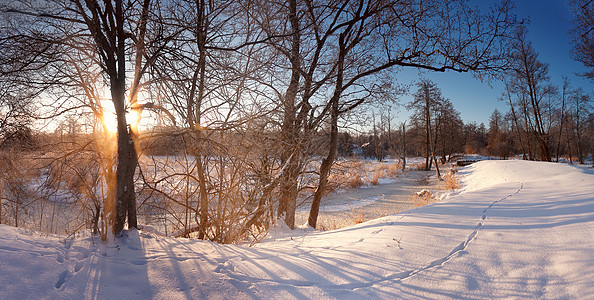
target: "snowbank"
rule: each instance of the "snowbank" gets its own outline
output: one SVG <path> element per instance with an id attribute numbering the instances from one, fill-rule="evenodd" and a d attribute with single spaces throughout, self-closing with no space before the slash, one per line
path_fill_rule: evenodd
<path id="1" fill-rule="evenodd" d="M 219 245 L 202 241 L 169 238 L 145 231 L 129 231 L 112 245 L 93 243 L 91 237 L 66 238 L 41 235 L 5 226 L 0 227 L 0 299 L 29 298 L 71 299 L 81 298 L 118 299 L 185 299 L 190 298 L 239 299 L 268 298 L 277 299 L 335 298 L 346 299 L 379 298 L 594 298 L 594 175 L 578 168 L 560 164 L 519 161 L 482 161 L 460 170 L 462 189 L 442 202 L 334 231 L 325 232 L 299 231 L 294 235 L 261 243 L 251 248 L 239 245 Z"/>

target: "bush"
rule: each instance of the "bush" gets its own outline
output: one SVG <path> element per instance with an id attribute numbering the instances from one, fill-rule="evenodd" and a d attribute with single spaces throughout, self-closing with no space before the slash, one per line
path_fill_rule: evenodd
<path id="1" fill-rule="evenodd" d="M 455 190 L 460 188 L 461 187 L 460 183 L 458 179 L 455 175 L 455 174 L 451 172 L 447 174 L 444 177 L 445 188 L 451 190 Z"/>

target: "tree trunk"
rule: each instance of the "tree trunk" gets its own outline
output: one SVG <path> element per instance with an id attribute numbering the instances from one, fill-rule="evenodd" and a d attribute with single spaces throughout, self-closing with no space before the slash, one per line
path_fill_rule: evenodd
<path id="1" fill-rule="evenodd" d="M 583 151 L 582 136 L 580 126 L 580 109 L 579 102 L 576 102 L 576 130 L 577 146 L 578 164 L 583 164 Z M 578 100 L 576 101 L 579 101 L 579 97 Z"/>
<path id="2" fill-rule="evenodd" d="M 337 72 L 334 92 L 329 104 L 330 106 L 330 136 L 329 151 L 327 156 L 322 162 L 320 169 L 319 182 L 313 198 L 308 220 L 308 225 L 314 229 L 317 225 L 317 221 L 321 199 L 325 191 L 327 185 L 329 173 L 337 155 L 338 131 L 339 102 L 343 89 L 344 63 L 347 51 L 345 44 L 345 37 L 347 30 L 345 32 L 341 33 L 339 39 L 339 52 L 337 60 Z"/>
<path id="3" fill-rule="evenodd" d="M 425 113 L 426 135 L 426 160 L 425 171 L 429 171 L 431 167 L 430 152 L 431 154 L 431 127 L 430 118 L 429 97 L 427 87 L 425 87 Z"/>
<path id="4" fill-rule="evenodd" d="M 128 228 L 137 228 L 136 210 L 134 182 L 134 174 L 137 163 L 137 157 L 134 145 L 134 140 L 126 122 L 124 105 L 125 97 L 125 78 L 112 80 L 111 88 L 112 94 L 112 98 L 115 108 L 117 120 L 117 156 L 116 187 L 116 197 L 114 229 L 113 233 L 116 235 L 123 230 L 126 222 L 126 217 L 128 220 Z"/>
<path id="5" fill-rule="evenodd" d="M 205 166 L 200 152 L 196 157 L 198 166 L 198 170 L 199 190 L 199 230 L 198 239 L 205 239 L 207 235 L 206 234 L 208 227 L 208 197 L 206 189 Z"/>
<path id="6" fill-rule="evenodd" d="M 300 74 L 300 62 L 299 58 L 300 44 L 299 20 L 297 14 L 297 5 L 296 0 L 291 0 L 289 3 L 289 13 L 288 17 L 291 25 L 292 35 L 292 44 L 290 61 L 292 68 L 291 78 L 283 100 L 284 108 L 284 114 L 282 126 L 283 153 L 281 155 L 281 165 L 288 163 L 286 173 L 283 173 L 281 181 L 279 185 L 280 193 L 277 217 L 284 220 L 285 223 L 289 228 L 294 229 L 297 189 L 297 183 L 300 171 L 299 159 L 301 156 L 299 153 L 299 130 L 296 125 L 296 108 L 295 104 L 299 86 Z"/>
<path id="7" fill-rule="evenodd" d="M 402 152 L 401 156 L 402 162 L 402 171 L 404 171 L 406 167 L 406 134 L 405 123 L 406 122 L 402 123 Z"/>
<path id="8" fill-rule="evenodd" d="M 337 155 L 338 127 L 337 123 L 338 117 L 338 101 L 340 97 L 335 91 L 335 94 L 331 100 L 331 104 L 332 108 L 331 113 L 331 125 L 329 151 L 327 157 L 323 159 L 320 169 L 319 182 L 313 198 L 308 220 L 308 225 L 316 229 L 320 203 L 327 185 L 329 174 Z"/>
<path id="9" fill-rule="evenodd" d="M 560 119 L 560 123 L 559 134 L 557 143 L 556 156 L 556 161 L 559 162 L 561 148 L 562 142 L 561 144 L 562 137 L 563 127 L 565 119 L 564 115 L 565 113 L 565 99 L 567 91 L 567 87 L 568 83 L 566 78 L 564 78 L 564 84 L 562 94 L 561 114 Z"/>

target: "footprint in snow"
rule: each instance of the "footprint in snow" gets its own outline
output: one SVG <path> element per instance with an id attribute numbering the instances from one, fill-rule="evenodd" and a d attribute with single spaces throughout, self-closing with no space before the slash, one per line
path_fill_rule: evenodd
<path id="1" fill-rule="evenodd" d="M 84 265 L 84 262 L 83 261 L 79 261 L 75 264 L 74 268 L 74 272 L 76 273 L 80 271 Z"/>
<path id="2" fill-rule="evenodd" d="M 66 269 L 65 271 L 61 272 L 58 276 L 58 280 L 55 285 L 56 290 L 57 289 L 60 289 L 66 281 L 70 274 Z"/>

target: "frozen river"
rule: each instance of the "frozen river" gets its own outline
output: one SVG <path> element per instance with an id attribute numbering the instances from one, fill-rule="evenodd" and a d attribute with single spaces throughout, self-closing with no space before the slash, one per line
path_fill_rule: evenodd
<path id="1" fill-rule="evenodd" d="M 424 189 L 435 190 L 441 190 L 441 184 L 436 180 L 434 171 L 408 171 L 404 174 L 400 175 L 395 179 L 382 180 L 379 185 L 365 186 L 360 188 L 343 190 L 331 193 L 322 199 L 317 227 L 321 229 L 336 229 L 364 221 L 396 213 L 414 208 L 412 198 L 415 193 Z M 311 202 L 306 202 L 297 209 L 296 224 L 306 224 Z"/>

